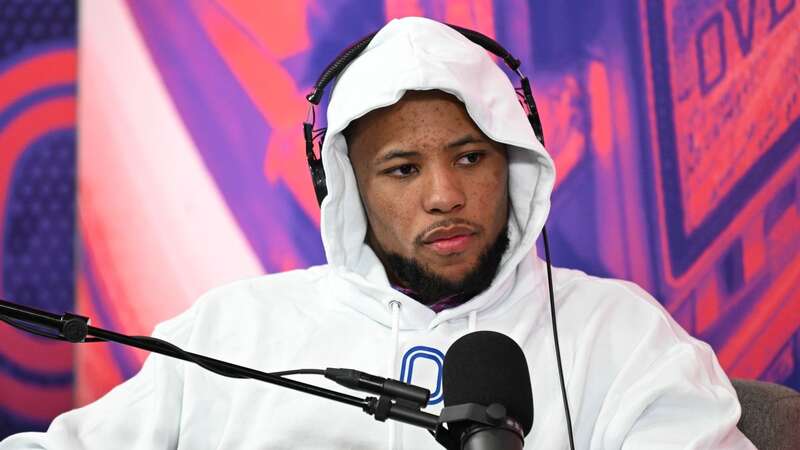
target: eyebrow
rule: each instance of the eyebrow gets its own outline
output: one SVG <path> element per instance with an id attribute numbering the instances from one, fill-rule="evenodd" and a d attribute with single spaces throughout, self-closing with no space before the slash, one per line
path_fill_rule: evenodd
<path id="1" fill-rule="evenodd" d="M 398 158 L 411 158 L 420 156 L 420 152 L 408 150 L 401 150 L 397 149 L 389 151 L 383 155 L 376 158 L 376 163 L 381 163 Z M 474 134 L 468 134 L 445 145 L 446 148 L 452 148 L 474 143 L 486 143 L 488 140 L 472 135 Z"/>
<path id="2" fill-rule="evenodd" d="M 473 143 L 487 143 L 486 139 L 480 138 L 482 137 L 477 137 L 472 134 L 468 134 L 464 136 L 454 141 L 453 141 L 446 145 L 447 148 L 451 148 Z"/>
<path id="3" fill-rule="evenodd" d="M 408 158 L 418 156 L 421 154 L 417 151 L 397 150 L 392 150 L 379 157 L 376 162 L 380 163 L 381 162 L 385 162 L 397 158 Z"/>

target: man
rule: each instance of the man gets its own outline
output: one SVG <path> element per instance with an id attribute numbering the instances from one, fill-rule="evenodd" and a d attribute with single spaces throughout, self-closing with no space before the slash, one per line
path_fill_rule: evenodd
<path id="1" fill-rule="evenodd" d="M 247 280 L 210 291 L 183 315 L 158 326 L 154 334 L 191 351 L 265 371 L 299 368 L 348 367 L 405 380 L 434 390 L 428 410 L 435 413 L 441 407 L 436 364 L 425 365 L 446 350 L 453 341 L 472 330 L 495 330 L 512 337 L 524 350 L 531 372 L 536 418 L 526 441 L 528 448 L 567 448 L 567 437 L 548 312 L 546 273 L 533 245 L 547 217 L 555 175 L 552 160 L 536 140 L 510 83 L 485 52 L 446 26 L 425 19 L 409 18 L 389 23 L 337 81 L 328 110 L 328 131 L 323 150 L 329 192 L 321 209 L 321 229 L 328 265 Z M 709 347 L 687 335 L 650 296 L 631 283 L 594 278 L 577 271 L 557 269 L 554 274 L 557 316 L 567 389 L 577 448 L 609 449 L 672 448 L 753 448 L 735 427 L 740 411 L 734 391 Z M 1 448 L 398 448 L 439 448 L 424 429 L 375 422 L 356 409 L 254 381 L 227 379 L 185 363 L 153 355 L 136 376 L 93 404 L 58 417 L 45 434 L 29 433 L 10 437 Z"/>

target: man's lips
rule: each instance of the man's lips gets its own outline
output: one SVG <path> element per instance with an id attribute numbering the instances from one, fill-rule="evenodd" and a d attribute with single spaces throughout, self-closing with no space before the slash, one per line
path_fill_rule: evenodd
<path id="1" fill-rule="evenodd" d="M 455 226 L 441 227 L 432 230 L 423 236 L 422 242 L 425 244 L 429 244 L 441 240 L 445 240 L 460 236 L 475 235 L 475 230 L 471 227 L 463 225 L 453 225 Z"/>
<path id="2" fill-rule="evenodd" d="M 459 235 L 449 238 L 436 240 L 426 245 L 433 249 L 434 251 L 443 255 L 446 255 L 463 252 L 469 245 L 474 235 Z"/>
<path id="3" fill-rule="evenodd" d="M 453 227 L 441 228 L 434 230 L 425 236 L 423 243 L 437 253 L 447 255 L 464 251 L 469 245 L 473 239 L 476 232 L 471 228 L 463 226 L 455 226 Z"/>

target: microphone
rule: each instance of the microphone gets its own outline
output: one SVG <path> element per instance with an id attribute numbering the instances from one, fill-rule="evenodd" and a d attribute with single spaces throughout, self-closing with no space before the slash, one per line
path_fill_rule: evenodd
<path id="1" fill-rule="evenodd" d="M 449 442 L 440 442 L 447 447 L 468 450 L 508 450 L 523 449 L 524 437 L 530 432 L 533 422 L 533 405 L 531 383 L 527 363 L 522 349 L 508 336 L 493 331 L 479 331 L 460 337 L 445 354 L 443 373 L 444 407 L 440 417 L 440 423 L 448 423 Z"/>

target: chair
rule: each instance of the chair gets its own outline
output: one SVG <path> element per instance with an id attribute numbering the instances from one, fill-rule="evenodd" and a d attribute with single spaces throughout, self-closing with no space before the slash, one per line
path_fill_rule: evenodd
<path id="1" fill-rule="evenodd" d="M 733 379 L 732 383 L 737 393 L 742 409 L 742 414 L 737 427 L 759 450 L 800 450 L 800 393 L 790 388 L 777 384 L 752 380 Z"/>

